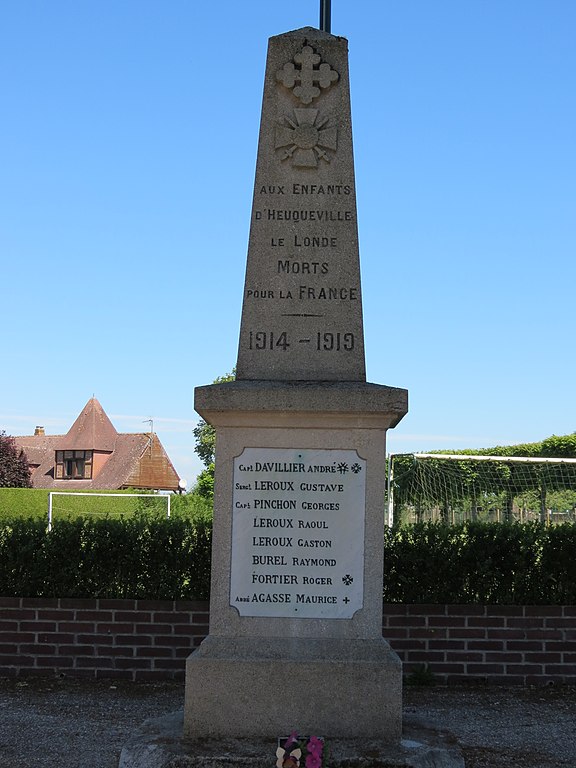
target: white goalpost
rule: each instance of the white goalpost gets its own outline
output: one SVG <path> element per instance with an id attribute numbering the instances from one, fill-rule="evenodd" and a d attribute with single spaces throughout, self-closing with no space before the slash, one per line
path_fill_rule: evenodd
<path id="1" fill-rule="evenodd" d="M 54 503 L 53 498 L 58 496 L 99 498 L 100 497 L 109 499 L 114 497 L 123 499 L 142 498 L 155 502 L 160 499 L 166 500 L 166 517 L 169 518 L 171 509 L 170 494 L 143 494 L 121 493 L 110 493 L 68 492 L 64 491 L 56 492 L 53 491 L 48 493 L 48 532 L 52 529 L 54 509 Z M 95 513 L 83 509 L 81 514 L 93 514 Z"/>
<path id="2" fill-rule="evenodd" d="M 389 526 L 400 519 L 406 522 L 437 520 L 449 523 L 459 523 L 467 520 L 541 522 L 552 523 L 576 521 L 576 458 L 421 453 L 389 455 L 387 483 L 387 522 Z"/>

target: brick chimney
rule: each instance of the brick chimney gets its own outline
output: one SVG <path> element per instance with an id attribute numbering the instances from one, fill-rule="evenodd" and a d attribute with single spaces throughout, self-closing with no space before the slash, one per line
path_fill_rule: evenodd
<path id="1" fill-rule="evenodd" d="M 42 426 L 35 426 L 34 436 L 45 436 L 45 428 Z"/>

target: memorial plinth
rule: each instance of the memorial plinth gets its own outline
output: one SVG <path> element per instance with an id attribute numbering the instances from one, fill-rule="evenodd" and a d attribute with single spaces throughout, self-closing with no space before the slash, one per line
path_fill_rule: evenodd
<path id="1" fill-rule="evenodd" d="M 407 413 L 407 391 L 366 382 L 346 40 L 309 28 L 270 39 L 267 64 L 237 367 L 237 381 L 195 389 L 195 409 L 217 431 L 210 622 L 209 635 L 187 661 L 184 731 L 185 737 L 278 737 L 293 731 L 336 738 L 371 737 L 386 742 L 398 741 L 401 733 L 401 664 L 382 636 L 382 592 L 386 432 Z"/>

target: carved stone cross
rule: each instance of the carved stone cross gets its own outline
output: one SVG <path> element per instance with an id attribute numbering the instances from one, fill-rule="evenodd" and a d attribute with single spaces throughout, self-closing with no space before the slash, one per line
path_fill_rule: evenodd
<path id="1" fill-rule="evenodd" d="M 327 63 L 321 63 L 321 57 L 313 51 L 312 47 L 305 45 L 300 52 L 295 55 L 293 62 L 287 62 L 276 74 L 276 79 L 286 87 L 292 90 L 293 94 L 304 104 L 309 104 L 320 95 L 322 89 L 328 88 L 339 79 L 339 74 Z"/>

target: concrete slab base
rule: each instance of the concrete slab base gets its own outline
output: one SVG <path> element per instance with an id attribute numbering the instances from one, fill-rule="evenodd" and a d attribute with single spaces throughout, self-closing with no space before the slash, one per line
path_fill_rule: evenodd
<path id="1" fill-rule="evenodd" d="M 294 729 L 301 733 L 316 733 L 328 738 L 375 738 L 382 742 L 398 742 L 402 734 L 402 677 L 400 660 L 383 639 L 301 638 L 226 638 L 209 636 L 187 660 L 184 736 L 188 738 L 268 738 L 271 734 L 279 736 Z"/>
<path id="2" fill-rule="evenodd" d="M 183 738 L 183 712 L 177 712 L 160 718 L 147 720 L 134 734 L 122 750 L 118 768 L 269 768 L 275 764 L 277 741 L 252 739 L 187 740 Z M 402 740 L 395 744 L 385 744 L 375 739 L 335 739 L 327 740 L 330 768 L 466 768 L 460 751 L 453 738 L 448 734 L 432 730 L 412 721 L 404 729 Z"/>

